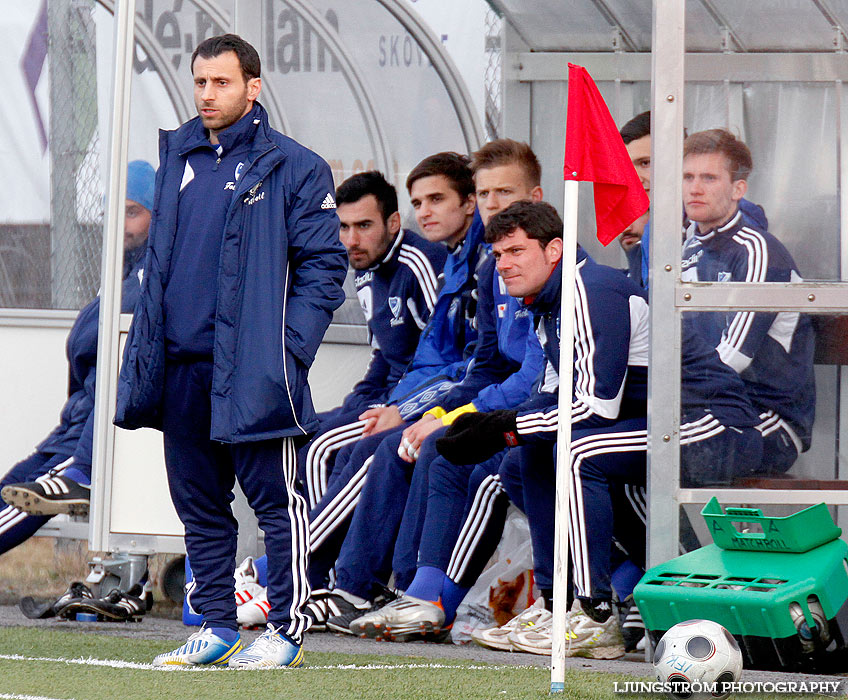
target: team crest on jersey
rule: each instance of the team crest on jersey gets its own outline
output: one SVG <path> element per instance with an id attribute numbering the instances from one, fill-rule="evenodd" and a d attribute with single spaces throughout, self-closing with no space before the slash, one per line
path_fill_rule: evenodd
<path id="1" fill-rule="evenodd" d="M 235 170 L 234 175 L 235 181 L 238 181 L 242 172 L 243 172 L 244 166 L 244 162 L 239 162 L 236 167 Z"/>
<path id="2" fill-rule="evenodd" d="M 727 282 L 731 281 L 732 277 L 732 273 L 728 271 L 722 271 L 717 273 L 717 282 Z"/>
<path id="3" fill-rule="evenodd" d="M 403 324 L 405 320 L 401 317 L 402 307 L 402 301 L 400 297 L 396 296 L 388 297 L 388 305 L 393 317 L 390 323 L 391 326 L 395 326 Z"/>

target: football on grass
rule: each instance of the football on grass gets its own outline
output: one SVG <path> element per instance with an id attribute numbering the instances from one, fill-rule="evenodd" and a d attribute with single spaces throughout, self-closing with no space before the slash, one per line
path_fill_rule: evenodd
<path id="1" fill-rule="evenodd" d="M 678 624 L 668 630 L 660 640 L 654 652 L 653 663 L 659 681 L 666 683 L 669 697 L 692 700 L 728 698 L 730 694 L 730 688 L 723 688 L 723 684 L 739 681 L 743 667 L 742 656 L 738 643 L 724 627 L 710 620 L 689 620 Z"/>

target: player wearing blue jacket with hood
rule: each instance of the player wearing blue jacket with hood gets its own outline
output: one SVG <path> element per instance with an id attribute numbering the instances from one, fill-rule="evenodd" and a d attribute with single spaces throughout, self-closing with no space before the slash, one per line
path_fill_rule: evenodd
<path id="1" fill-rule="evenodd" d="M 4 503 L 0 513 L 0 554 L 26 540 L 54 515 L 59 513 L 86 514 L 89 506 L 93 433 L 97 346 L 100 301 L 98 296 L 81 310 L 70 331 L 66 345 L 69 373 L 68 398 L 61 412 L 60 423 L 36 449 L 35 453 L 12 468 L 0 481 Z M 137 159 L 128 165 L 124 234 L 124 259 L 121 313 L 132 313 L 138 298 L 153 201 L 155 171 L 149 163 Z"/>
<path id="2" fill-rule="evenodd" d="M 154 658 L 155 665 L 223 665 L 244 668 L 299 666 L 303 660 L 301 638 L 310 621 L 302 609 L 307 599 L 308 520 L 306 502 L 296 489 L 296 439 L 305 439 L 317 426 L 306 377 L 333 312 L 342 302 L 347 260 L 340 242 L 330 167 L 319 156 L 269 127 L 267 113 L 256 100 L 261 89 L 260 58 L 252 46 L 233 34 L 203 40 L 191 57 L 195 102 L 199 117 L 160 135 L 160 163 L 146 272 L 120 375 L 116 423 L 125 428 L 150 427 L 162 429 L 171 497 L 186 530 L 186 547 L 197 584 L 191 600 L 207 624 L 183 646 Z M 266 631 L 243 651 L 237 629 L 233 578 L 237 528 L 230 506 L 236 477 L 263 528 L 268 559 L 268 598 L 273 608 Z"/>

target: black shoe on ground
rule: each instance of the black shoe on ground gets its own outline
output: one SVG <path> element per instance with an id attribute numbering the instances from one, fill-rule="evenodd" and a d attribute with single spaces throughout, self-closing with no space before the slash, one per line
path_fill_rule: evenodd
<path id="1" fill-rule="evenodd" d="M 327 630 L 331 631 L 355 636 L 356 633 L 349 628 L 353 621 L 366 614 L 382 607 L 397 598 L 397 593 L 385 587 L 382 592 L 375 598 L 373 602 L 368 602 L 363 606 L 356 606 L 340 596 L 331 594 L 331 595 L 337 602 L 340 598 L 347 607 L 336 615 L 330 617 L 327 621 Z M 328 598 L 328 607 L 330 604 L 330 598 Z M 340 608 L 345 606 L 339 605 Z"/>
<path id="2" fill-rule="evenodd" d="M 48 473 L 32 482 L 5 485 L 0 494 L 5 502 L 31 515 L 48 516 L 65 513 L 77 516 L 84 516 L 88 514 L 90 505 L 90 488 L 68 478 Z"/>
<path id="3" fill-rule="evenodd" d="M 620 618 L 623 638 L 626 652 L 636 652 L 639 644 L 645 637 L 645 626 L 638 608 L 635 603 L 631 593 L 621 605 L 621 612 L 623 613 Z"/>
<path id="4" fill-rule="evenodd" d="M 29 596 L 22 598 L 19 603 L 20 609 L 27 618 L 34 619 L 44 619 L 56 616 L 58 611 L 64 609 L 71 601 L 95 598 L 92 592 L 83 582 L 72 582 L 64 593 L 53 601 L 39 601 Z"/>
<path id="5" fill-rule="evenodd" d="M 82 613 L 96 614 L 98 618 L 107 621 L 126 621 L 137 620 L 147 612 L 146 602 L 141 598 L 115 588 L 102 598 L 77 600 L 70 603 L 62 614 L 66 616 Z"/>
<path id="6" fill-rule="evenodd" d="M 350 601 L 340 593 L 330 592 L 325 599 L 327 614 L 326 627 L 327 631 L 351 635 L 349 627 L 351 621 L 364 614 L 373 606 L 369 600 L 362 604 L 356 604 Z"/>

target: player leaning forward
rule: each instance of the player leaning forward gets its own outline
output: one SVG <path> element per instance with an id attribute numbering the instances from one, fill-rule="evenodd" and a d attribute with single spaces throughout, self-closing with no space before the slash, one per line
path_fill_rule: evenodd
<path id="1" fill-rule="evenodd" d="M 175 508 L 185 527 L 185 540 L 197 583 L 191 602 L 204 615 L 205 626 L 180 648 L 156 657 L 153 663 L 165 665 L 225 664 L 238 667 L 297 666 L 302 662 L 301 638 L 310 620 L 301 610 L 309 595 L 306 570 L 309 539 L 306 503 L 295 489 L 295 441 L 316 428 L 306 375 L 334 310 L 342 303 L 346 258 L 339 240 L 331 171 L 320 157 L 269 127 L 267 113 L 256 100 L 261 89 L 260 60 L 254 48 L 233 34 L 202 41 L 191 57 L 197 117 L 171 132 L 162 133 L 148 264 L 121 371 L 116 424 L 126 428 L 153 427 L 163 431 L 169 485 Z M 237 632 L 233 577 L 237 524 L 229 507 L 236 477 L 264 530 L 269 567 L 268 596 L 273 608 L 266 631 L 244 651 Z"/>

